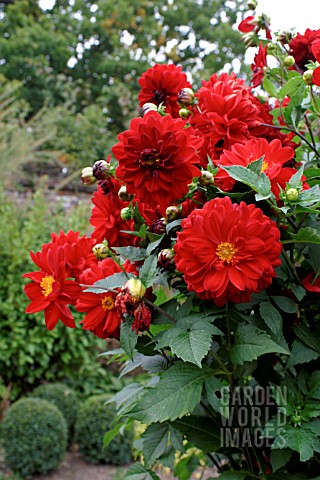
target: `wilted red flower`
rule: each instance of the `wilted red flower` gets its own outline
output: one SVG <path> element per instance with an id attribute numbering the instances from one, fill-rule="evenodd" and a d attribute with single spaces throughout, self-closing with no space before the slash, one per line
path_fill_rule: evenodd
<path id="1" fill-rule="evenodd" d="M 295 168 L 285 167 L 283 165 L 294 157 L 294 150 L 290 147 L 283 147 L 280 140 L 276 139 L 269 143 L 266 139 L 260 138 L 261 139 L 254 138 L 242 144 L 236 144 L 232 146 L 230 150 L 225 150 L 218 161 L 216 162 L 218 167 L 237 165 L 246 167 L 251 163 L 259 159 L 263 156 L 262 169 L 269 179 L 271 183 L 271 189 L 278 200 L 279 198 L 280 188 L 285 189 L 286 184 L 296 172 Z M 227 172 L 220 167 L 214 181 L 221 190 L 227 191 L 231 191 L 236 181 L 231 178 Z"/>
<path id="2" fill-rule="evenodd" d="M 258 51 L 256 55 L 254 57 L 254 62 L 251 66 L 251 70 L 253 71 L 253 75 L 251 79 L 251 82 L 254 88 L 260 85 L 261 85 L 263 79 L 265 74 L 265 72 L 267 65 L 267 44 L 264 48 L 261 41 L 260 43 Z"/>
<path id="3" fill-rule="evenodd" d="M 312 44 L 312 52 L 317 62 L 320 63 L 320 39 Z M 314 84 L 320 86 L 320 66 L 317 66 L 313 72 L 312 80 Z"/>
<path id="4" fill-rule="evenodd" d="M 242 202 L 238 205 L 232 203 L 229 197 L 211 199 L 201 210 L 194 210 L 187 218 L 182 221 L 182 232 L 177 233 L 178 239 L 174 249 L 176 253 L 175 259 L 178 270 L 183 273 L 189 290 L 195 291 L 200 298 L 214 301 L 218 306 L 222 306 L 229 300 L 236 303 L 250 301 L 252 293 L 261 291 L 271 284 L 272 278 L 276 276 L 274 268 L 281 264 L 280 256 L 281 250 L 280 233 L 275 223 L 262 213 L 260 209 Z"/>
<path id="5" fill-rule="evenodd" d="M 316 30 L 312 30 L 308 28 L 302 36 L 299 32 L 296 37 L 291 40 L 289 44 L 290 49 L 290 54 L 294 56 L 296 63 L 301 70 L 305 70 L 305 65 L 310 61 L 315 61 L 315 57 L 312 50 L 312 46 L 315 41 L 320 40 L 320 29 Z"/>
<path id="6" fill-rule="evenodd" d="M 310 292 L 313 292 L 320 293 L 320 277 L 319 275 L 316 279 L 315 277 L 315 273 L 314 272 L 310 272 L 302 281 L 302 284 L 305 289 Z"/>
<path id="7" fill-rule="evenodd" d="M 66 265 L 66 250 L 62 247 L 55 244 L 51 245 L 44 245 L 41 251 L 36 253 L 30 252 L 31 259 L 41 271 L 25 273 L 23 276 L 32 280 L 32 282 L 26 285 L 24 290 L 31 302 L 26 309 L 26 313 L 34 313 L 44 310 L 46 327 L 50 330 L 54 329 L 59 319 L 68 327 L 75 328 L 75 323 L 73 317 L 67 305 L 70 304 L 74 305 L 82 290 L 78 283 L 71 280 L 67 280 L 68 274 L 68 269 Z"/>
<path id="8" fill-rule="evenodd" d="M 83 324 L 83 329 L 92 331 L 98 338 L 119 338 L 121 319 L 115 307 L 115 300 L 118 292 L 106 292 L 99 294 L 84 291 L 79 297 L 75 308 L 80 312 L 87 312 L 81 323 Z M 93 265 L 88 269 L 84 271 L 80 278 L 80 282 L 84 285 L 92 285 L 99 280 L 106 278 L 116 273 L 122 272 L 122 270 L 116 262 L 112 258 L 107 258 Z M 128 271 L 137 271 L 128 261 L 122 266 Z"/>
<path id="9" fill-rule="evenodd" d="M 120 215 L 121 209 L 127 206 L 129 202 L 124 202 L 120 200 L 117 194 L 121 184 L 118 182 L 119 188 L 112 193 L 105 195 L 101 186 L 99 184 L 97 191 L 95 191 L 92 198 L 92 202 L 94 205 L 90 220 L 91 225 L 95 226 L 92 236 L 96 239 L 97 243 L 101 243 L 104 239 L 107 240 L 111 247 L 132 245 L 133 239 L 132 235 L 124 233 L 123 231 L 133 230 L 133 220 L 123 221 Z"/>
<path id="10" fill-rule="evenodd" d="M 138 98 L 141 107 L 146 103 L 153 103 L 159 106 L 162 102 L 165 107 L 165 112 L 171 114 L 174 118 L 178 118 L 180 107 L 177 102 L 180 91 L 185 87 L 192 88 L 191 84 L 188 82 L 186 74 L 182 72 L 182 67 L 171 64 L 156 64 L 154 67 L 150 68 L 144 72 L 138 81 L 141 88 Z"/>
<path id="11" fill-rule="evenodd" d="M 125 182 L 128 193 L 134 194 L 137 201 L 147 204 L 152 207 L 158 207 L 162 215 L 168 206 L 173 204 L 181 197 L 188 192 L 188 184 L 192 181 L 193 177 L 198 176 L 200 171 L 196 165 L 199 161 L 197 150 L 203 144 L 203 139 L 196 136 L 191 127 L 185 128 L 184 120 L 174 119 L 169 115 L 163 117 L 157 113 L 149 112 L 145 117 L 133 119 L 130 125 L 130 129 L 118 135 L 119 143 L 112 148 L 113 153 L 120 163 L 116 171 L 117 177 Z"/>

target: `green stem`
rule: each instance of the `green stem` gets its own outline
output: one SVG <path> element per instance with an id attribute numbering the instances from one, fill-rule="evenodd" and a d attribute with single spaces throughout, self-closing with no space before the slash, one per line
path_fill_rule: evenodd
<path id="1" fill-rule="evenodd" d="M 294 277 L 300 285 L 302 284 L 301 280 L 292 261 L 290 259 L 286 253 L 285 250 L 282 250 L 281 254 L 285 260 L 288 266 Z"/>
<path id="2" fill-rule="evenodd" d="M 165 316 L 169 319 L 174 323 L 176 323 L 176 319 L 173 317 L 160 307 L 156 305 L 148 299 L 144 298 L 143 301 L 147 304 L 159 311 L 159 313 L 160 313 Z"/>

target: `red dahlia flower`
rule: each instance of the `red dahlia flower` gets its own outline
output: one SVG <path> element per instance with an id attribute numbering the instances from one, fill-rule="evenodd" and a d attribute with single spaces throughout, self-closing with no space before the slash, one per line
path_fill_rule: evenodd
<path id="1" fill-rule="evenodd" d="M 133 119 L 130 125 L 130 129 L 118 135 L 119 143 L 113 147 L 112 151 L 119 163 L 116 173 L 118 177 L 126 183 L 128 193 L 136 194 L 135 199 L 152 207 L 158 207 L 160 212 L 164 214 L 167 207 L 171 205 L 188 192 L 188 185 L 194 177 L 199 175 L 200 171 L 196 165 L 200 161 L 197 151 L 203 143 L 203 139 L 195 136 L 192 127 L 185 128 L 185 122 L 181 119 L 174 119 L 169 115 L 163 117 L 157 113 L 149 112 L 145 117 Z"/>
<path id="2" fill-rule="evenodd" d="M 316 279 L 314 272 L 310 272 L 302 281 L 302 284 L 307 291 L 311 292 L 320 293 L 320 277 L 319 275 Z"/>
<path id="3" fill-rule="evenodd" d="M 214 301 L 218 306 L 222 306 L 229 300 L 236 303 L 250 301 L 251 294 L 261 291 L 270 285 L 275 274 L 274 268 L 280 265 L 280 255 L 282 247 L 280 241 L 280 233 L 275 223 L 262 213 L 260 209 L 242 202 L 238 205 L 232 203 L 229 197 L 214 199 L 205 204 L 202 210 L 194 210 L 187 218 L 182 221 L 182 232 L 178 232 L 178 239 L 174 249 L 176 253 L 175 261 L 178 270 L 183 273 L 189 290 L 195 291 L 200 298 Z"/>
<path id="4" fill-rule="evenodd" d="M 320 63 L 320 39 L 312 44 L 312 52 L 317 62 Z M 320 86 L 320 66 L 318 66 L 313 72 L 312 80 L 315 85 Z"/>
<path id="5" fill-rule="evenodd" d="M 254 57 L 254 62 L 251 66 L 251 70 L 253 71 L 253 75 L 251 79 L 252 86 L 255 88 L 261 84 L 265 74 L 265 72 L 267 65 L 267 46 L 263 47 L 262 42 L 260 42 L 258 52 Z"/>
<path id="6" fill-rule="evenodd" d="M 257 35 L 262 28 L 266 31 L 266 38 L 270 40 L 272 39 L 271 32 L 265 16 L 264 15 L 257 17 L 251 15 L 251 16 L 246 17 L 238 26 L 238 30 L 243 33 L 248 33 L 254 31 Z"/>
<path id="7" fill-rule="evenodd" d="M 92 235 L 100 244 L 105 238 L 111 246 L 127 246 L 132 244 L 133 240 L 132 236 L 121 231 L 126 230 L 133 230 L 133 220 L 123 221 L 120 215 L 121 209 L 127 206 L 129 202 L 124 202 L 120 200 L 117 194 L 121 184 L 118 181 L 118 188 L 115 192 L 105 195 L 101 186 L 99 184 L 97 191 L 93 193 L 92 202 L 94 205 L 90 220 L 91 225 L 95 227 Z"/>
<path id="8" fill-rule="evenodd" d="M 26 285 L 24 290 L 31 302 L 26 309 L 26 313 L 35 313 L 44 310 L 46 327 L 50 330 L 54 329 L 59 319 L 67 326 L 71 328 L 75 328 L 75 322 L 67 304 L 74 305 L 82 290 L 78 283 L 71 280 L 67 280 L 68 274 L 68 270 L 66 266 L 66 252 L 64 248 L 55 244 L 53 245 L 44 245 L 41 252 L 34 253 L 30 251 L 30 255 L 33 261 L 40 269 L 40 271 L 30 272 L 23 275 L 23 276 L 32 280 L 32 282 Z"/>
<path id="9" fill-rule="evenodd" d="M 315 61 L 315 57 L 312 50 L 312 46 L 315 41 L 320 40 L 320 29 L 316 30 L 312 30 L 308 28 L 302 36 L 299 32 L 296 37 L 291 40 L 289 44 L 290 50 L 291 48 L 290 54 L 294 56 L 296 64 L 301 70 L 305 70 L 305 65 L 310 61 Z"/>
<path id="10" fill-rule="evenodd" d="M 180 107 L 177 102 L 180 91 L 185 87 L 192 88 L 191 84 L 187 80 L 186 74 L 182 72 L 182 67 L 171 64 L 165 64 L 161 65 L 158 64 L 144 72 L 138 82 L 141 88 L 138 98 L 141 107 L 146 103 L 150 102 L 159 106 L 162 102 L 165 107 L 165 112 L 171 114 L 173 118 L 178 118 Z"/>
<path id="11" fill-rule="evenodd" d="M 286 184 L 296 172 L 295 168 L 284 167 L 283 165 L 294 157 L 294 150 L 290 147 L 283 147 L 280 140 L 276 139 L 269 143 L 265 138 L 258 139 L 254 138 L 242 144 L 239 143 L 232 146 L 230 150 L 225 150 L 223 154 L 216 162 L 217 166 L 221 167 L 226 166 L 239 165 L 245 167 L 264 156 L 262 165 L 262 169 L 268 177 L 271 183 L 271 189 L 277 199 L 279 199 L 280 187 L 285 190 Z M 231 191 L 236 181 L 230 177 L 228 173 L 220 167 L 215 178 L 216 185 L 222 190 L 227 191 Z"/>

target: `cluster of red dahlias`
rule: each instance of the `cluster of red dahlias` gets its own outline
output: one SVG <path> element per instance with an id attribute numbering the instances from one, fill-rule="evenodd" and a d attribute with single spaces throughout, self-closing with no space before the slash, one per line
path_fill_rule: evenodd
<path id="1" fill-rule="evenodd" d="M 158 256 L 159 273 L 165 269 L 177 275 L 182 274 L 189 290 L 194 291 L 200 298 L 213 301 L 220 306 L 228 302 L 249 302 L 252 293 L 262 291 L 272 283 L 281 253 L 280 233 L 275 223 L 255 205 L 232 202 L 226 193 L 233 192 L 238 185 L 224 168 L 230 166 L 247 166 L 262 158 L 261 171 L 269 178 L 275 201 L 280 202 L 280 193 L 298 169 L 294 159 L 297 145 L 291 141 L 293 135 L 287 135 L 274 128 L 270 105 L 260 100 L 249 87 L 233 73 L 213 74 L 195 93 L 181 68 L 173 65 L 155 65 L 144 73 L 139 81 L 141 88 L 138 98 L 143 116 L 133 119 L 128 130 L 120 133 L 112 151 L 117 167 L 108 159 L 99 161 L 83 170 L 82 181 L 90 185 L 99 182 L 92 199 L 93 207 L 90 222 L 94 228 L 91 239 L 73 232 L 52 234 L 52 242 L 43 246 L 41 251 L 31 257 L 41 271 L 24 274 L 33 281 L 25 288 L 31 302 L 27 309 L 28 313 L 44 310 L 47 328 L 53 329 L 59 319 L 69 327 L 75 326 L 68 305 L 74 305 L 77 310 L 86 313 L 82 328 L 90 330 L 100 337 L 119 337 L 120 322 L 129 316 L 136 331 L 148 330 L 152 312 L 143 299 L 146 290 L 136 277 L 121 288 L 100 293 L 87 292 L 85 288 L 122 270 L 139 276 L 139 267 L 126 262 L 120 266 L 119 261 L 102 242 L 107 241 L 108 247 L 146 246 L 155 234 L 164 236 Z M 308 60 L 320 59 L 320 31 L 307 31 L 304 36 L 299 35 L 288 43 L 298 68 L 302 69 Z M 267 47 L 260 42 L 253 66 L 253 88 L 261 84 L 267 65 Z M 250 16 L 240 24 L 239 29 L 248 34 L 265 30 L 267 39 L 272 38 L 267 18 Z M 166 234 L 167 223 L 182 218 L 182 232 Z M 143 226 L 148 235 L 134 235 L 135 231 Z M 309 188 L 302 176 L 303 189 Z M 308 277 L 305 283 L 305 289 L 312 280 Z M 318 67 L 313 78 L 320 76 Z M 318 281 L 311 287 L 318 288 Z"/>

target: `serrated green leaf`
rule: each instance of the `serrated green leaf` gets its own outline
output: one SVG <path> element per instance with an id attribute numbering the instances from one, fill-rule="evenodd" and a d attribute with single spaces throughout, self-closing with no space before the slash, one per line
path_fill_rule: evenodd
<path id="1" fill-rule="evenodd" d="M 111 441 L 118 435 L 120 431 L 123 426 L 123 423 L 118 423 L 117 425 L 106 433 L 103 438 L 103 445 L 104 447 L 108 446 Z"/>
<path id="2" fill-rule="evenodd" d="M 247 168 L 255 173 L 255 174 L 260 175 L 263 163 L 263 161 L 265 157 L 265 155 L 264 155 L 258 159 L 254 161 L 249 164 L 248 164 Z"/>
<path id="3" fill-rule="evenodd" d="M 279 98 L 279 92 L 273 84 L 269 79 L 265 77 L 263 81 L 263 88 L 270 96 L 275 98 Z"/>
<path id="4" fill-rule="evenodd" d="M 281 243 L 285 244 L 295 242 L 304 243 L 320 244 L 320 232 L 315 229 L 311 227 L 307 227 L 300 229 L 298 233 L 296 234 L 290 233 L 290 236 L 293 238 L 289 240 L 285 240 Z"/>
<path id="5" fill-rule="evenodd" d="M 273 333 L 278 334 L 282 331 L 282 325 L 283 323 L 281 315 L 277 309 L 268 301 L 260 303 L 260 314 L 262 318 Z"/>
<path id="6" fill-rule="evenodd" d="M 289 187 L 292 188 L 300 189 L 302 185 L 302 177 L 304 170 L 304 166 L 302 166 L 290 179 L 288 183 Z"/>
<path id="7" fill-rule="evenodd" d="M 173 426 L 182 432 L 192 444 L 194 447 L 199 448 L 205 452 L 216 452 L 220 447 L 220 431 L 218 426 L 210 419 L 206 417 L 194 416 L 186 416 L 180 420 L 176 420 L 173 424 Z"/>
<path id="8" fill-rule="evenodd" d="M 299 302 L 303 299 L 306 293 L 306 291 L 302 286 L 298 285 L 291 285 L 290 288 L 293 293 Z"/>
<path id="9" fill-rule="evenodd" d="M 156 277 L 157 273 L 157 256 L 155 255 L 150 255 L 145 261 L 139 272 L 139 278 L 145 287 L 148 288 L 152 285 Z"/>
<path id="10" fill-rule="evenodd" d="M 221 168 L 227 172 L 234 180 L 238 181 L 247 185 L 254 190 L 257 191 L 259 182 L 259 176 L 248 168 L 241 166 L 227 166 L 221 165 L 220 168 Z"/>
<path id="11" fill-rule="evenodd" d="M 158 237 L 158 238 L 150 243 L 147 247 L 146 251 L 147 255 L 148 256 L 152 254 L 160 244 L 164 236 L 164 234 L 159 236 Z M 154 233 L 153 235 L 155 235 Z"/>
<path id="12" fill-rule="evenodd" d="M 116 273 L 104 279 L 100 280 L 96 282 L 90 287 L 83 290 L 86 292 L 90 292 L 99 294 L 110 291 L 123 286 L 129 280 L 127 279 L 131 278 L 135 276 L 132 274 L 126 274 L 123 272 L 119 272 L 121 273 Z"/>
<path id="13" fill-rule="evenodd" d="M 130 260 L 131 262 L 144 260 L 146 256 L 146 251 L 145 249 L 136 247 L 129 246 L 127 247 L 113 247 L 117 254 L 119 254 L 122 258 Z"/>
<path id="14" fill-rule="evenodd" d="M 147 467 L 151 467 L 155 462 L 165 451 L 168 444 L 169 434 L 169 424 L 165 422 L 161 424 L 153 424 L 147 427 L 146 431 L 140 436 L 143 441 L 143 449 L 144 460 Z"/>
<path id="15" fill-rule="evenodd" d="M 146 469 L 142 464 L 137 463 L 131 466 L 130 466 L 125 475 L 124 480 L 160 480 L 160 478 L 151 470 Z"/>
<path id="16" fill-rule="evenodd" d="M 270 456 L 271 460 L 272 470 L 274 473 L 288 463 L 292 455 L 292 451 L 288 449 L 272 449 L 271 452 Z"/>
<path id="17" fill-rule="evenodd" d="M 225 400 L 221 394 L 224 387 L 222 383 L 217 377 L 211 376 L 205 380 L 205 388 L 207 396 L 207 400 L 214 410 L 228 419 L 229 413 L 229 401 L 227 406 Z"/>
<path id="18" fill-rule="evenodd" d="M 281 353 L 289 355 L 291 353 L 284 349 L 274 342 L 269 335 L 262 331 L 251 325 L 239 325 L 235 333 L 235 343 L 230 352 L 231 360 L 236 364 L 242 365 L 245 362 L 255 360 L 260 356 L 267 353 Z"/>
<path id="19" fill-rule="evenodd" d="M 296 313 L 297 311 L 297 306 L 294 300 L 288 297 L 284 296 L 271 296 L 272 299 L 280 309 L 287 313 Z"/>
<path id="20" fill-rule="evenodd" d="M 181 459 L 175 466 L 174 472 L 174 476 L 180 480 L 189 480 L 193 473 L 197 468 L 200 464 L 198 457 L 194 454 L 193 454 Z"/>
<path id="21" fill-rule="evenodd" d="M 280 90 L 279 93 L 279 98 L 284 99 L 286 95 L 290 97 L 295 94 L 296 90 L 302 85 L 306 86 L 305 85 L 305 83 L 301 75 L 298 77 L 299 76 L 292 78 L 286 82 Z"/>
<path id="22" fill-rule="evenodd" d="M 288 448 L 298 452 L 300 456 L 300 461 L 304 462 L 310 459 L 313 455 L 314 451 L 320 452 L 320 441 L 316 434 L 313 433 L 311 429 L 304 425 L 301 427 L 286 427 L 281 434 L 276 437 L 273 444 L 272 448 L 278 449 Z"/>
<path id="23" fill-rule="evenodd" d="M 316 334 L 316 332 L 311 332 L 311 330 L 306 326 L 302 324 L 298 325 L 296 325 L 293 327 L 296 334 L 304 344 L 305 344 L 311 348 L 319 353 L 320 353 L 320 339 L 319 335 Z"/>
<path id="24" fill-rule="evenodd" d="M 126 320 L 121 323 L 120 332 L 120 342 L 121 346 L 125 352 L 130 358 L 131 359 L 133 359 L 133 355 L 135 350 L 136 343 L 137 345 L 138 336 L 136 331 L 132 329 L 133 320 L 129 320 L 128 317 Z"/>
<path id="25" fill-rule="evenodd" d="M 133 407 L 128 413 L 130 417 L 143 423 L 150 424 L 156 422 L 162 422 L 166 420 L 174 420 L 192 412 L 200 401 L 202 388 L 204 380 L 212 374 L 212 370 L 205 366 L 201 369 L 192 364 L 181 362 L 179 361 L 161 375 L 160 382 L 153 388 L 146 388 L 143 397 Z"/>
<path id="26" fill-rule="evenodd" d="M 296 340 L 293 343 L 291 354 L 287 362 L 287 367 L 290 368 L 298 364 L 307 363 L 318 358 L 319 358 L 319 353 L 312 349 L 303 345 L 300 341 Z"/>

